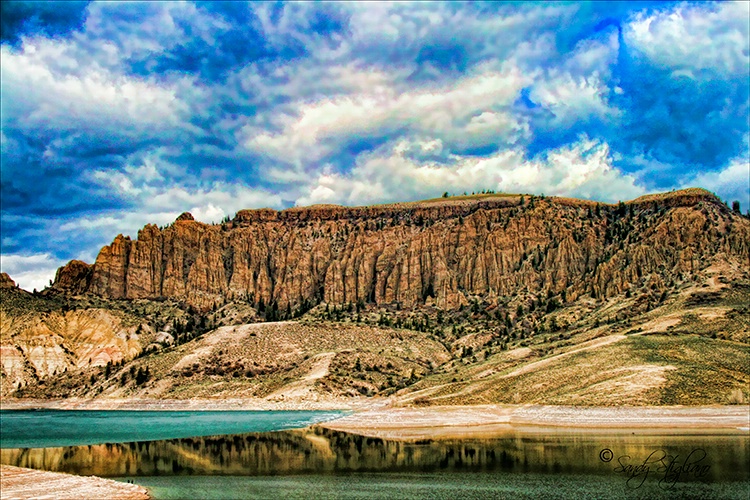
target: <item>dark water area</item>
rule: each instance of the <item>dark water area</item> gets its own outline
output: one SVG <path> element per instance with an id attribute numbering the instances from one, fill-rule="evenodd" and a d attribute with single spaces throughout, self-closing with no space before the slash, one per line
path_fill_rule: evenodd
<path id="1" fill-rule="evenodd" d="M 313 424 L 333 420 L 347 413 L 338 411 L 159 411 L 17 410 L 0 410 L 0 448 L 40 448 L 167 439 L 225 434 L 272 431 L 305 427 Z"/>
<path id="2" fill-rule="evenodd" d="M 155 500 L 199 500 L 276 499 L 373 499 L 396 500 L 443 499 L 447 500 L 528 499 L 538 500 L 553 499 L 569 500 L 578 499 L 747 499 L 750 492 L 750 482 L 714 483 L 680 483 L 671 488 L 663 488 L 655 482 L 648 482 L 637 488 L 631 488 L 618 479 L 609 476 L 585 474 L 552 474 L 466 471 L 462 472 L 416 473 L 375 473 L 329 474 L 286 476 L 205 476 L 139 477 L 135 482 L 146 487 Z"/>
<path id="3" fill-rule="evenodd" d="M 0 450 L 0 462 L 23 467 L 128 480 L 148 487 L 156 499 L 185 498 L 376 498 L 555 498 L 584 496 L 602 498 L 750 498 L 750 438 L 742 435 L 678 436 L 560 432 L 526 434 L 519 432 L 491 438 L 403 441 L 372 438 L 315 427 L 287 431 L 50 448 L 21 448 Z"/>

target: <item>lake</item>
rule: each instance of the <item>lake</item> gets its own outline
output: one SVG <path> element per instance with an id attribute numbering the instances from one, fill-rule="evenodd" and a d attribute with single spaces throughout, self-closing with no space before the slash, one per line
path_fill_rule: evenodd
<path id="1" fill-rule="evenodd" d="M 148 488 L 155 499 L 322 498 L 660 498 L 748 498 L 750 491 L 750 438 L 746 435 L 664 435 L 636 432 L 585 432 L 555 429 L 530 432 L 511 429 L 501 435 L 461 439 L 401 441 L 366 437 L 317 427 L 265 432 L 253 432 L 70 446 L 7 448 L 4 436 L 0 462 L 17 466 L 132 481 Z M 300 425 L 337 417 L 336 412 L 205 412 L 168 412 L 202 414 L 181 416 L 201 423 L 201 433 L 212 420 L 227 420 L 220 425 L 264 426 Z M 127 412 L 129 415 L 98 415 L 107 422 L 153 416 L 173 423 L 179 417 L 158 412 Z M 33 416 L 26 414 L 27 434 L 34 428 Z M 113 442 L 113 437 L 99 430 L 98 438 Z M 155 427 L 153 422 L 141 419 L 141 427 Z M 87 431 L 81 439 L 91 439 Z M 92 415 L 80 415 L 84 421 Z"/>
<path id="2" fill-rule="evenodd" d="M 128 411 L 68 410 L 0 410 L 0 448 L 37 448 L 153 440 L 187 437 L 254 432 L 263 432 L 305 427 L 317 423 L 332 420 L 348 413 L 339 411 Z"/>

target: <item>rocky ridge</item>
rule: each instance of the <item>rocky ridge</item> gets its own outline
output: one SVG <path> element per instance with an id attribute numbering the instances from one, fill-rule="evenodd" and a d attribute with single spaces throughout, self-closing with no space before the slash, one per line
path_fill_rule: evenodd
<path id="1" fill-rule="evenodd" d="M 617 206 L 575 199 L 493 195 L 366 207 L 316 206 L 275 211 L 270 209 L 240 210 L 230 222 L 212 225 L 195 221 L 186 213 L 165 229 L 149 224 L 139 231 L 136 241 L 122 234 L 101 250 L 93 266 L 74 260 L 59 270 L 51 290 L 71 294 L 90 293 L 114 299 L 178 299 L 205 310 L 229 301 L 245 301 L 262 310 L 268 308 L 288 317 L 322 302 L 334 304 L 365 303 L 412 308 L 427 304 L 451 311 L 478 297 L 490 301 L 515 294 L 562 295 L 567 302 L 589 293 L 594 298 L 610 298 L 647 279 L 658 285 L 675 277 L 689 276 L 707 267 L 716 259 L 743 267 L 750 259 L 750 220 L 732 212 L 711 193 L 698 188 L 657 195 L 649 195 Z"/>

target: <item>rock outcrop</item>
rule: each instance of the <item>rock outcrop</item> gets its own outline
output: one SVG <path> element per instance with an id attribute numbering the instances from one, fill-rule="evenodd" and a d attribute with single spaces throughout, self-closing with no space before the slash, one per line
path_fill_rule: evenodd
<path id="1" fill-rule="evenodd" d="M 92 274 L 92 266 L 85 263 L 79 260 L 72 260 L 57 271 L 54 284 L 57 290 L 73 295 L 81 294 L 87 291 L 89 286 Z"/>
<path id="2" fill-rule="evenodd" d="M 15 282 L 12 279 L 7 273 L 3 272 L 1 273 L 0 274 L 0 289 L 6 289 L 15 288 L 16 286 Z"/>
<path id="3" fill-rule="evenodd" d="M 493 195 L 366 207 L 316 206 L 278 211 L 267 209 L 239 211 L 232 221 L 213 226 L 196 221 L 186 212 L 165 230 L 149 224 L 140 231 L 136 240 L 120 235 L 102 249 L 92 267 L 75 260 L 59 270 L 53 288 L 68 293 L 91 293 L 110 298 L 175 298 L 205 310 L 224 301 L 241 300 L 259 306 L 292 311 L 322 302 L 394 304 L 407 308 L 429 303 L 444 309 L 456 308 L 477 296 L 486 300 L 519 293 L 562 294 L 569 301 L 587 293 L 596 298 L 614 296 L 642 282 L 661 283 L 696 273 L 717 259 L 742 269 L 750 259 L 750 220 L 732 212 L 712 194 L 698 188 L 651 196 L 616 205 L 569 199 Z"/>

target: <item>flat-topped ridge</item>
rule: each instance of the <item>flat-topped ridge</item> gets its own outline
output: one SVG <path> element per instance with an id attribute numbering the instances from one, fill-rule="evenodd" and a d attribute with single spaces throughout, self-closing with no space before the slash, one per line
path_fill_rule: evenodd
<path id="1" fill-rule="evenodd" d="M 414 216 L 428 216 L 433 217 L 465 215 L 479 209 L 489 209 L 515 206 L 535 200 L 545 200 L 563 205 L 588 207 L 597 205 L 612 206 L 617 204 L 576 198 L 527 194 L 482 193 L 481 194 L 445 197 L 417 201 L 359 206 L 348 206 L 333 204 L 319 204 L 307 206 L 297 206 L 278 211 L 272 208 L 244 209 L 237 212 L 232 222 L 239 224 L 256 222 L 321 220 L 344 219 L 390 217 L 399 212 L 407 212 Z M 639 205 L 657 203 L 664 203 L 667 207 L 684 206 L 691 206 L 701 202 L 722 203 L 713 193 L 701 188 L 689 188 L 665 193 L 649 194 L 623 203 Z"/>
<path id="2" fill-rule="evenodd" d="M 212 226 L 183 217 L 164 230 L 150 224 L 139 232 L 137 240 L 120 236 L 101 250 L 93 266 L 74 261 L 59 271 L 52 289 L 72 294 L 90 293 L 108 298 L 178 298 L 204 310 L 228 300 L 241 300 L 257 306 L 274 304 L 281 312 L 323 302 L 337 304 L 351 303 L 400 304 L 407 309 L 430 302 L 448 310 L 461 306 L 473 296 L 510 296 L 525 290 L 559 293 L 565 288 L 569 298 L 586 293 L 598 298 L 622 293 L 639 273 L 662 266 L 663 280 L 698 268 L 720 252 L 747 261 L 750 224 L 746 218 L 733 214 L 716 196 L 700 188 L 641 197 L 628 203 L 606 204 L 569 198 L 526 195 L 488 194 L 413 202 L 356 207 L 318 205 L 277 210 L 270 209 L 242 210 L 232 219 Z"/>

